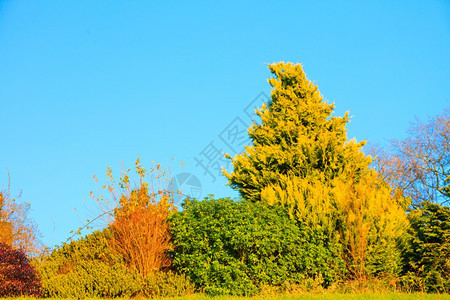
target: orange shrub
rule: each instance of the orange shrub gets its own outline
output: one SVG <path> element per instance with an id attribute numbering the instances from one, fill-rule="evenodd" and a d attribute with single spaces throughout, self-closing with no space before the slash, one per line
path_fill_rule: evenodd
<path id="1" fill-rule="evenodd" d="M 170 210 L 170 206 L 168 197 L 163 197 L 157 204 L 155 199 L 150 199 L 147 187 L 143 183 L 140 188 L 133 191 L 129 197 L 123 195 L 121 200 L 122 206 L 116 209 L 114 220 L 111 224 L 113 235 L 113 246 L 116 251 L 123 256 L 128 266 L 137 271 L 142 275 L 147 277 L 154 272 L 170 266 L 171 260 L 167 254 L 167 250 L 171 249 L 171 236 L 167 219 Z"/>
<path id="2" fill-rule="evenodd" d="M 117 190 L 111 168 L 107 168 L 107 175 L 110 183 L 102 187 L 111 194 L 112 202 L 100 196 L 97 200 L 104 216 L 109 217 L 107 222 L 113 233 L 111 244 L 112 248 L 124 258 L 126 265 L 146 278 L 158 271 L 167 269 L 171 264 L 171 260 L 167 252 L 172 249 L 170 228 L 167 219 L 174 207 L 172 194 L 167 187 L 168 182 L 165 171 L 158 164 L 148 172 L 142 167 L 138 157 L 135 170 L 139 177 L 139 183 L 132 186 L 128 175 L 129 169 L 121 176 Z"/>

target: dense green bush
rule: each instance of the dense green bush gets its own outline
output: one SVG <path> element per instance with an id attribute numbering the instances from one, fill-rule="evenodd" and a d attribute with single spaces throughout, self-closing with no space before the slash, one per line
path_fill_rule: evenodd
<path id="1" fill-rule="evenodd" d="M 169 271 L 170 272 L 159 272 L 152 274 L 149 278 L 145 279 L 142 295 L 149 297 L 178 297 L 190 294 L 194 292 L 194 285 L 190 281 L 188 277 L 183 274 L 177 274 L 173 272 Z"/>
<path id="2" fill-rule="evenodd" d="M 429 202 L 424 202 L 421 206 L 415 209 L 411 210 L 408 216 L 412 227 L 408 230 L 409 236 L 407 243 L 404 248 L 403 254 L 404 262 L 404 271 L 403 282 L 405 286 L 415 290 L 426 292 L 450 292 L 450 207 L 445 207 Z"/>
<path id="3" fill-rule="evenodd" d="M 61 297 L 65 298 L 70 297 L 84 298 L 89 297 L 106 297 L 129 296 L 135 295 L 141 291 L 141 284 L 139 277 L 122 265 L 117 265 L 111 266 L 105 263 L 98 261 L 81 261 L 71 270 L 67 274 L 47 273 L 46 278 L 42 280 L 45 284 L 44 288 L 45 296 L 54 297 Z"/>
<path id="4" fill-rule="evenodd" d="M 73 241 L 55 250 L 49 255 L 44 255 L 33 261 L 42 281 L 42 294 L 46 297 L 71 297 L 75 298 L 98 297 L 128 297 L 138 295 L 154 297 L 165 296 L 181 296 L 192 292 L 193 288 L 189 281 L 185 276 L 172 273 L 157 272 L 148 278 L 144 278 L 126 267 L 122 257 L 113 251 L 110 244 L 111 234 L 109 228 L 93 233 L 77 241 Z"/>
<path id="5" fill-rule="evenodd" d="M 35 296 L 40 296 L 40 282 L 35 270 L 22 250 L 13 249 L 11 246 L 0 242 L 0 297 L 11 297 L 24 295 Z"/>
<path id="6" fill-rule="evenodd" d="M 104 297 L 131 296 L 140 292 L 142 283 L 140 277 L 125 267 L 120 256 L 114 254 L 109 246 L 110 230 L 103 230 L 94 233 L 77 241 L 72 241 L 55 250 L 48 256 L 42 256 L 34 261 L 34 263 L 40 275 L 42 282 L 42 295 L 48 297 L 76 297 L 80 298 L 89 297 Z"/>
<path id="7" fill-rule="evenodd" d="M 183 205 L 184 210 L 173 215 L 171 219 L 175 250 L 174 255 L 173 266 L 176 270 L 189 276 L 198 289 L 212 295 L 224 294 L 245 295 L 253 295 L 259 292 L 262 287 L 273 286 L 287 286 L 302 283 L 307 279 L 326 286 L 335 280 L 345 268 L 341 259 L 336 254 L 340 251 L 327 243 L 323 236 L 311 230 L 302 230 L 295 221 L 290 218 L 284 209 L 277 205 L 272 207 L 263 203 L 255 203 L 242 200 L 236 202 L 228 198 L 215 200 L 210 197 L 202 201 L 188 199 Z"/>

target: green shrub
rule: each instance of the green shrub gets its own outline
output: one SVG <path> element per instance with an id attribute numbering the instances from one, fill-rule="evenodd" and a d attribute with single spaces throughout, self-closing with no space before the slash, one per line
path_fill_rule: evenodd
<path id="1" fill-rule="evenodd" d="M 42 295 L 48 297 L 75 297 L 79 298 L 92 297 L 106 297 L 131 296 L 140 292 L 142 287 L 142 281 L 141 277 L 125 267 L 120 256 L 114 254 L 111 250 L 108 243 L 110 236 L 109 230 L 105 230 L 96 232 L 77 241 L 73 241 L 55 250 L 48 256 L 42 256 L 33 262 L 41 278 L 42 284 Z"/>
<path id="2" fill-rule="evenodd" d="M 112 236 L 109 228 L 93 233 L 79 240 L 66 244 L 55 250 L 49 255 L 44 255 L 34 260 L 33 263 L 41 278 L 42 284 L 42 296 L 47 297 L 79 298 L 94 297 L 129 297 L 138 295 L 152 297 L 160 297 L 164 296 L 171 297 L 180 296 L 192 293 L 193 286 L 185 275 L 178 275 L 172 272 L 156 272 L 146 278 L 126 267 L 123 258 L 112 250 L 110 240 Z"/>
<path id="3" fill-rule="evenodd" d="M 105 263 L 98 261 L 81 261 L 71 270 L 67 274 L 47 273 L 45 278 L 43 278 L 43 295 L 49 297 L 61 297 L 65 298 L 72 297 L 80 298 L 93 297 L 108 297 L 133 296 L 141 291 L 142 284 L 139 276 L 135 274 L 122 265 L 117 265 L 111 266 Z"/>
<path id="4" fill-rule="evenodd" d="M 270 206 L 261 202 L 255 203 L 243 200 L 236 202 L 228 198 L 215 200 L 210 197 L 202 201 L 188 199 L 183 205 L 184 210 L 171 216 L 172 232 L 175 245 L 173 266 L 176 270 L 189 276 L 196 287 L 211 295 L 227 294 L 240 295 L 253 295 L 259 293 L 262 287 L 300 283 L 307 279 L 321 278 L 324 287 L 334 281 L 344 269 L 343 261 L 335 255 L 338 251 L 320 235 L 312 230 L 302 230 L 296 221 L 292 220 L 280 205 Z"/>
<path id="5" fill-rule="evenodd" d="M 179 275 L 173 272 L 169 271 L 170 272 L 158 272 L 145 279 L 143 294 L 148 297 L 178 297 L 194 293 L 194 285 L 190 283 L 189 278 L 183 274 Z"/>
<path id="6" fill-rule="evenodd" d="M 424 202 L 421 206 L 415 209 L 411 210 L 408 216 L 412 227 L 408 229 L 409 237 L 403 252 L 404 266 L 404 275 L 402 278 L 403 284 L 411 289 L 426 292 L 450 292 L 450 208 L 441 206 L 430 202 Z"/>

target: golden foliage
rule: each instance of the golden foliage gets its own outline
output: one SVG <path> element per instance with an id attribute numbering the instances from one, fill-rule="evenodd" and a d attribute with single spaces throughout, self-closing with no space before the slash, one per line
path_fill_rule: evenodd
<path id="1" fill-rule="evenodd" d="M 367 168 L 370 163 L 370 158 L 364 156 L 361 150 L 365 143 L 347 139 L 345 126 L 349 123 L 348 113 L 343 117 L 332 116 L 335 104 L 330 104 L 324 100 L 317 86 L 307 78 L 300 64 L 280 63 L 268 65 L 274 77 L 268 80 L 272 87 L 271 100 L 268 104 L 264 104 L 256 113 L 261 119 L 260 123 L 254 122 L 249 129 L 249 136 L 254 144 L 246 148 L 244 152 L 235 156 L 232 160 L 234 171 L 229 173 L 224 169 L 224 174 L 229 180 L 229 184 L 241 193 L 244 198 L 253 201 L 261 201 L 261 192 L 265 187 L 283 181 L 287 178 L 299 177 L 308 181 L 316 180 L 325 182 L 334 178 L 349 169 L 355 170 L 356 174 Z"/>
<path id="2" fill-rule="evenodd" d="M 30 206 L 29 203 L 20 202 L 20 195 L 16 198 L 11 198 L 10 185 L 9 173 L 8 176 L 8 188 L 4 191 L 0 191 L 0 241 L 12 246 L 15 248 L 23 250 L 27 255 L 35 256 L 43 249 L 42 244 L 39 238 L 40 234 L 34 221 L 30 219 L 28 215 Z"/>
<path id="3" fill-rule="evenodd" d="M 231 174 L 224 171 L 231 186 L 240 191 L 242 196 L 252 201 L 265 201 L 271 204 L 280 203 L 289 209 L 290 215 L 301 223 L 303 227 L 327 236 L 330 243 L 336 243 L 337 248 L 343 247 L 342 258 L 346 262 L 347 278 L 361 280 L 369 276 L 375 276 L 390 272 L 395 273 L 399 267 L 399 253 L 396 247 L 396 241 L 404 231 L 407 223 L 405 213 L 400 204 L 405 201 L 399 193 L 391 193 L 390 187 L 383 182 L 374 171 L 369 168 L 372 158 L 363 153 L 362 148 L 366 143 L 348 139 L 345 128 L 349 121 L 348 112 L 342 117 L 333 116 L 334 105 L 325 101 L 317 86 L 307 78 L 301 65 L 281 62 L 269 65 L 273 78 L 268 79 L 272 87 L 271 101 L 255 112 L 261 117 L 261 123 L 254 122 L 248 133 L 254 144 L 246 148 L 244 152 L 232 158 L 234 170 Z"/>
<path id="4" fill-rule="evenodd" d="M 344 255 L 351 279 L 363 280 L 373 275 L 381 275 L 386 272 L 394 273 L 400 266 L 398 261 L 391 257 L 397 252 L 396 241 L 404 234 L 408 224 L 406 214 L 400 204 L 401 198 L 394 198 L 388 185 L 384 184 L 377 174 L 372 169 L 357 181 L 351 178 L 336 181 L 333 196 L 339 222 L 338 231 L 340 235 L 341 241 L 345 248 Z M 372 259 L 380 259 L 386 265 L 380 266 L 372 263 Z"/>
<path id="5" fill-rule="evenodd" d="M 168 197 L 163 197 L 157 204 L 154 198 L 150 199 L 146 185 L 142 185 L 139 189 L 133 190 L 129 196 L 122 195 L 121 200 L 121 207 L 116 210 L 114 221 L 110 224 L 113 234 L 113 246 L 116 251 L 123 256 L 128 266 L 137 271 L 142 275 L 146 277 L 159 270 L 169 267 L 171 263 L 171 259 L 167 256 L 167 251 L 172 248 L 169 224 L 167 220 L 171 207 Z"/>
<path id="6" fill-rule="evenodd" d="M 165 187 L 166 181 L 166 174 L 159 164 L 150 169 L 150 182 L 145 181 L 148 175 L 147 170 L 142 167 L 138 158 L 135 171 L 139 178 L 139 182 L 133 186 L 128 175 L 129 169 L 123 174 L 118 184 L 119 188 L 117 190 L 111 168 L 107 168 L 107 175 L 110 183 L 102 187 L 111 194 L 113 208 L 110 208 L 111 203 L 100 196 L 97 200 L 104 214 L 109 215 L 108 224 L 113 234 L 112 245 L 116 252 L 122 255 L 127 265 L 145 277 L 149 277 L 157 271 L 162 270 L 170 266 L 171 260 L 166 251 L 172 249 L 170 229 L 167 218 L 174 208 L 172 193 Z"/>
<path id="7" fill-rule="evenodd" d="M 350 176 L 337 177 L 327 184 L 317 180 L 310 181 L 296 177 L 282 179 L 279 184 L 268 186 L 261 192 L 262 200 L 272 204 L 278 202 L 288 207 L 291 217 L 298 219 L 304 226 L 325 232 L 333 240 L 338 240 L 343 246 L 342 257 L 346 263 L 348 274 L 347 279 L 364 280 L 368 277 L 385 273 L 395 273 L 399 267 L 396 245 L 396 240 L 403 235 L 408 225 L 406 214 L 400 204 L 403 198 L 396 198 L 392 196 L 389 186 L 384 183 L 373 170 L 368 170 L 366 174 L 359 174 L 358 178 Z M 384 261 L 384 265 L 380 265 L 376 260 Z"/>
<path id="8" fill-rule="evenodd" d="M 320 181 L 310 181 L 304 178 L 283 176 L 280 180 L 279 184 L 272 185 L 265 187 L 261 193 L 262 200 L 270 204 L 274 204 L 278 202 L 289 209 L 290 216 L 297 219 L 303 224 L 311 228 L 322 229 L 329 233 L 333 232 L 334 226 L 332 216 L 336 208 L 330 200 L 332 197 L 333 189 L 327 185 Z"/>

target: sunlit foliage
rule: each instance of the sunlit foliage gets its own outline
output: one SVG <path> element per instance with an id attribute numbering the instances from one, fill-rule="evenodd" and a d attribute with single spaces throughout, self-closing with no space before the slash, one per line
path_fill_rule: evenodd
<path id="1" fill-rule="evenodd" d="M 240 191 L 242 195 L 252 201 L 263 201 L 271 204 L 280 203 L 289 209 L 290 215 L 319 236 L 325 236 L 324 242 L 328 244 L 341 245 L 342 252 L 338 256 L 345 260 L 347 269 L 346 279 L 365 280 L 369 277 L 380 276 L 388 273 L 395 274 L 400 270 L 400 254 L 396 247 L 396 242 L 407 226 L 406 215 L 402 208 L 403 198 L 393 196 L 390 189 L 369 166 L 372 160 L 362 152 L 362 146 L 366 143 L 347 139 L 345 127 L 349 120 L 347 114 L 342 118 L 332 116 L 334 105 L 326 103 L 315 85 L 307 79 L 300 65 L 279 63 L 268 66 L 275 77 L 268 80 L 272 86 L 271 101 L 256 112 L 261 118 L 261 124 L 256 123 L 248 130 L 253 143 L 244 153 L 236 155 L 233 159 L 234 172 L 230 173 L 225 172 L 231 186 Z"/>
<path id="2" fill-rule="evenodd" d="M 30 263 L 26 255 L 22 250 L 14 249 L 9 245 L 0 242 L 0 297 L 10 297 L 26 295 L 31 296 L 40 296 L 40 281 L 34 268 Z"/>
<path id="3" fill-rule="evenodd" d="M 195 284 L 198 290 L 202 290 L 210 295 L 230 294 L 237 295 L 252 295 L 262 292 L 266 287 L 285 292 L 295 286 L 300 286 L 306 289 L 321 286 L 328 286 L 338 280 L 345 267 L 344 262 L 335 257 L 336 251 L 333 246 L 322 243 L 309 243 L 309 241 L 321 238 L 307 228 L 301 228 L 295 220 L 291 219 L 281 205 L 271 206 L 262 202 L 252 202 L 244 200 L 234 201 L 228 198 L 216 199 L 210 197 L 201 201 L 195 200 L 186 200 L 183 211 L 174 214 L 171 218 L 175 246 L 173 266 L 177 270 L 188 275 Z"/>
<path id="4" fill-rule="evenodd" d="M 173 190 L 169 192 L 167 174 L 158 163 L 148 171 L 142 167 L 139 157 L 135 164 L 135 172 L 138 176 L 138 182 L 133 182 L 130 176 L 130 169 L 124 172 L 117 185 L 112 171 L 109 167 L 106 173 L 109 182 L 102 187 L 109 192 L 109 197 L 91 195 L 96 199 L 102 211 L 101 215 L 106 216 L 107 226 L 111 229 L 112 235 L 111 247 L 123 257 L 127 266 L 141 274 L 142 276 L 147 277 L 158 271 L 166 269 L 171 265 L 171 259 L 168 255 L 168 251 L 172 249 L 168 218 L 175 208 L 173 204 Z"/>
<path id="5" fill-rule="evenodd" d="M 40 234 L 34 221 L 29 216 L 30 204 L 25 202 L 20 201 L 20 193 L 18 197 L 12 197 L 11 192 L 9 174 L 8 175 L 8 185 L 6 190 L 0 190 L 0 241 L 23 251 L 28 255 L 31 256 L 37 255 L 43 248 L 40 239 Z"/>

